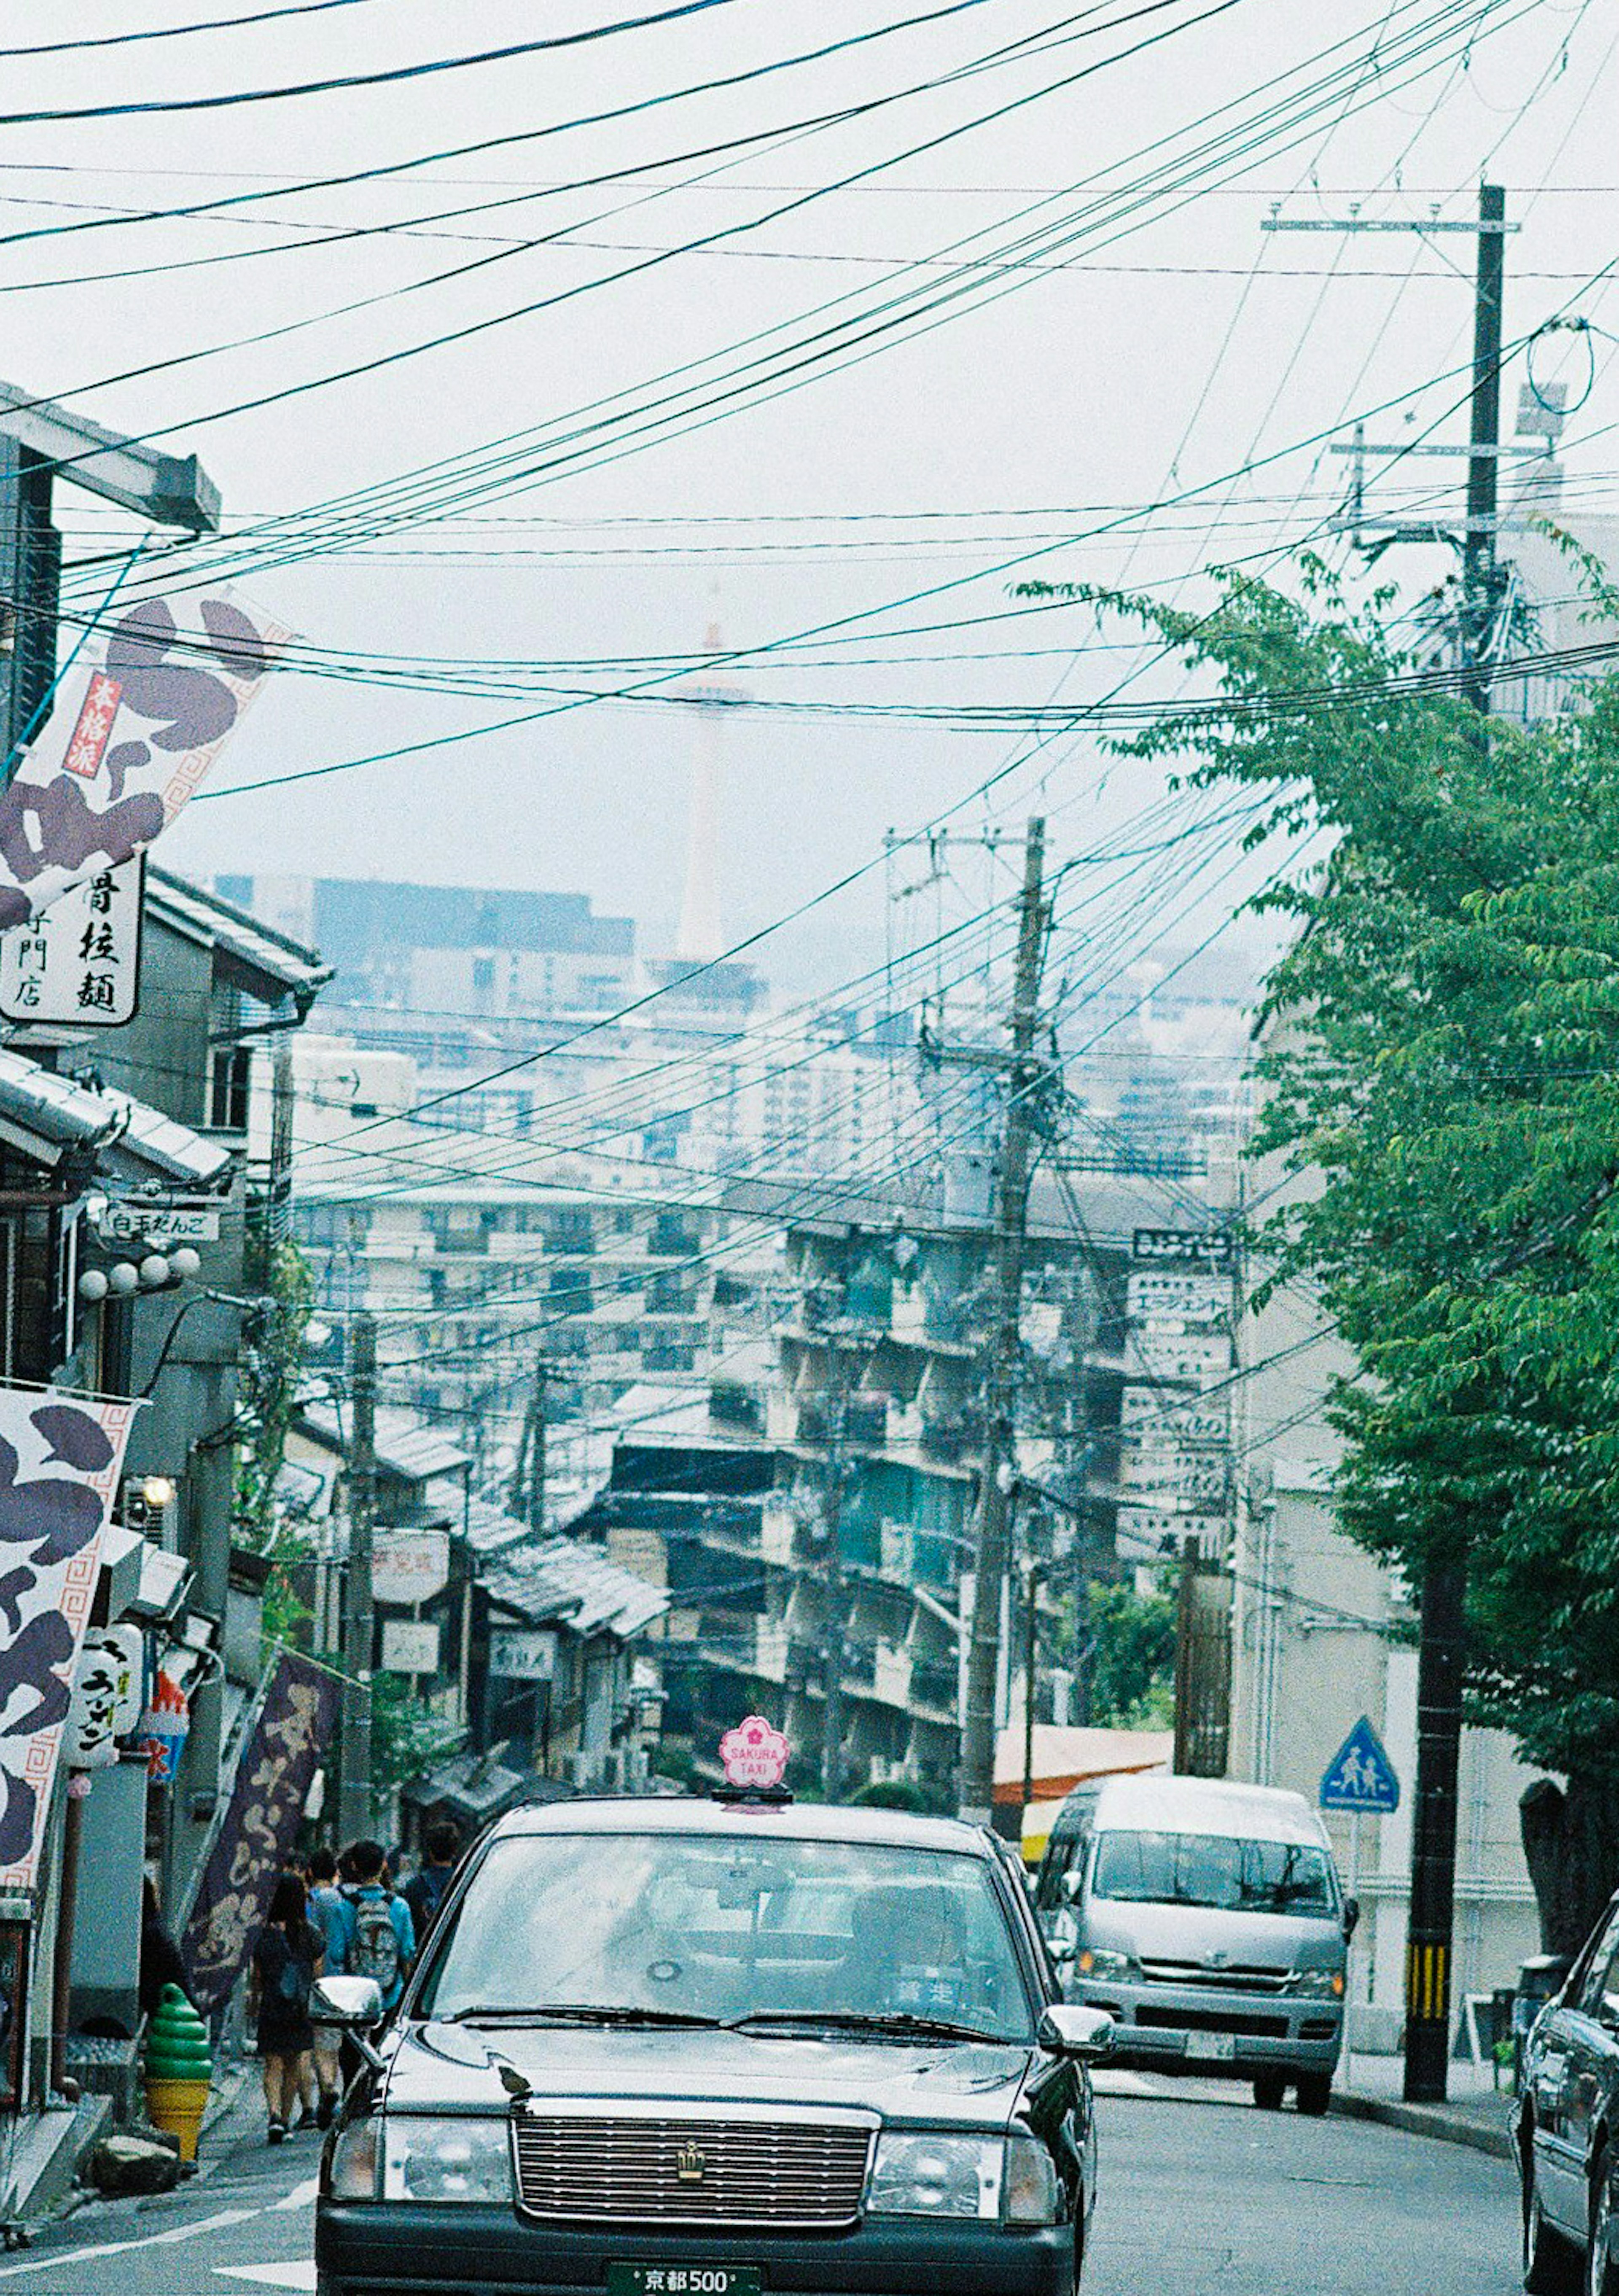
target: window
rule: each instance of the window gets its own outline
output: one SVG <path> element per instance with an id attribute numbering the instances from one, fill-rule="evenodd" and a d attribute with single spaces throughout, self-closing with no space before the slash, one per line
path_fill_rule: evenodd
<path id="1" fill-rule="evenodd" d="M 209 1125 L 212 1129 L 245 1133 L 249 1126 L 251 1049 L 246 1046 L 217 1047 L 213 1053 L 211 1080 Z"/>
<path id="2" fill-rule="evenodd" d="M 1134 1902 L 1183 1904 L 1222 1910 L 1329 1915 L 1337 1909 L 1327 1851 L 1309 1845 L 1214 1835 L 1109 1830 L 1098 1836 L 1091 1887 L 1094 1897 Z"/>
<path id="3" fill-rule="evenodd" d="M 883 1845 L 785 1839 L 763 1843 L 706 1833 L 519 1836 L 496 1843 L 474 1879 L 425 1987 L 421 2010 L 442 2017 L 470 2010 L 567 2005 L 671 2010 L 721 2019 L 921 2013 L 951 2020 L 996 2039 L 1027 2041 L 1031 2011 L 1014 1940 L 985 1862 L 976 1857 Z"/>
<path id="4" fill-rule="evenodd" d="M 1619 1912 L 1610 1915 L 1594 1949 L 1579 1988 L 1576 2004 L 1582 2013 L 1607 2023 L 1619 2022 Z"/>

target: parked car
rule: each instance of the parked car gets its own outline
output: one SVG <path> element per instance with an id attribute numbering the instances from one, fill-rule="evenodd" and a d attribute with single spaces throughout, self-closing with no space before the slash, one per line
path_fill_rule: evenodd
<path id="1" fill-rule="evenodd" d="M 1034 1884 L 1034 1901 L 1041 1931 L 1065 1986 L 1071 1970 L 1077 1932 L 1073 1900 L 1077 1892 L 1084 1850 L 1104 1781 L 1092 1780 L 1082 1783 L 1065 1798 L 1053 1821 Z"/>
<path id="2" fill-rule="evenodd" d="M 1617 2296 L 1619 2260 L 1614 2254 L 1615 2177 L 1619 2175 L 1619 1899 L 1616 1896 L 1558 1991 L 1536 2017 L 1524 2052 L 1516 2135 L 1522 2196 L 1524 2286 L 1538 2296 L 1584 2287 L 1590 2296 Z"/>
<path id="3" fill-rule="evenodd" d="M 1302 1796 L 1275 1789 L 1177 1776 L 1147 1775 L 1110 1781 L 1101 1790 L 1080 1855 L 1061 1877 L 1071 1918 L 1067 1988 L 1071 2000 L 1108 2010 L 1118 2021 L 1113 2046 L 1119 2062 L 1248 2078 L 1260 2106 L 1279 2109 L 1291 2083 L 1302 2113 L 1325 2113 L 1341 2046 L 1347 1947 L 1359 1909 L 1343 1896 L 1324 1826 Z"/>
<path id="4" fill-rule="evenodd" d="M 528 1807 L 501 1821 L 466 1861 L 394 2017 L 373 2036 L 380 2002 L 364 1979 L 328 1978 L 316 1989 L 315 2015 L 363 2045 L 367 2057 L 323 2154 L 315 2236 L 319 2296 L 461 2296 L 469 2287 L 605 2289 L 606 2296 L 757 2296 L 757 2292 L 942 2286 L 961 2296 L 1073 2296 L 1096 2187 L 1090 2056 L 1105 2051 L 1110 2020 L 1064 2004 L 1011 1851 L 977 1827 L 900 1813 L 753 1801 L 617 1799 Z"/>

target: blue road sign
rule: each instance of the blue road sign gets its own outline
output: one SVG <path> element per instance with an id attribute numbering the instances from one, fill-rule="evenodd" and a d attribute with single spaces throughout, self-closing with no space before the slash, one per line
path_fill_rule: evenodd
<path id="1" fill-rule="evenodd" d="M 1322 1809 L 1378 1814 L 1390 1814 L 1399 1807 L 1400 1782 L 1385 1750 L 1368 1718 L 1361 1716 L 1328 1766 L 1321 1781 L 1319 1800 Z"/>

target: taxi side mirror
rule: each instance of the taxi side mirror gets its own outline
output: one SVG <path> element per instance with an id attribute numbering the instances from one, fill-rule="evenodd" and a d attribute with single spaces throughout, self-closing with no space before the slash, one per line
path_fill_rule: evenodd
<path id="1" fill-rule="evenodd" d="M 318 1979 L 311 1989 L 309 2010 L 311 2021 L 317 2026 L 355 2033 L 381 2024 L 384 2010 L 380 1988 L 373 1979 L 336 1973 Z"/>
<path id="2" fill-rule="evenodd" d="M 1073 2004 L 1051 2004 L 1043 2010 L 1036 2035 L 1040 2047 L 1051 2054 L 1094 2062 L 1111 2054 L 1116 2029 L 1116 2020 L 1105 2010 Z"/>

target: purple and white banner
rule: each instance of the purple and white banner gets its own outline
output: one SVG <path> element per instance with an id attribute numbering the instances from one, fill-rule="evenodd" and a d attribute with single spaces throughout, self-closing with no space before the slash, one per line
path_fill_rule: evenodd
<path id="1" fill-rule="evenodd" d="M 75 884 L 125 861 L 153 840 L 181 811 L 266 680 L 291 633 L 223 586 L 184 598 L 185 628 L 163 598 L 143 600 L 111 617 L 103 640 L 90 642 L 62 681 L 48 719 L 0 798 L 0 930 L 28 922 Z"/>
<path id="2" fill-rule="evenodd" d="M 102 1542 L 137 1403 L 72 1398 L 53 1392 L 0 1386 L 0 1891 L 33 1889 L 63 1728 L 72 1705 L 76 1669 L 95 1594 Z"/>

